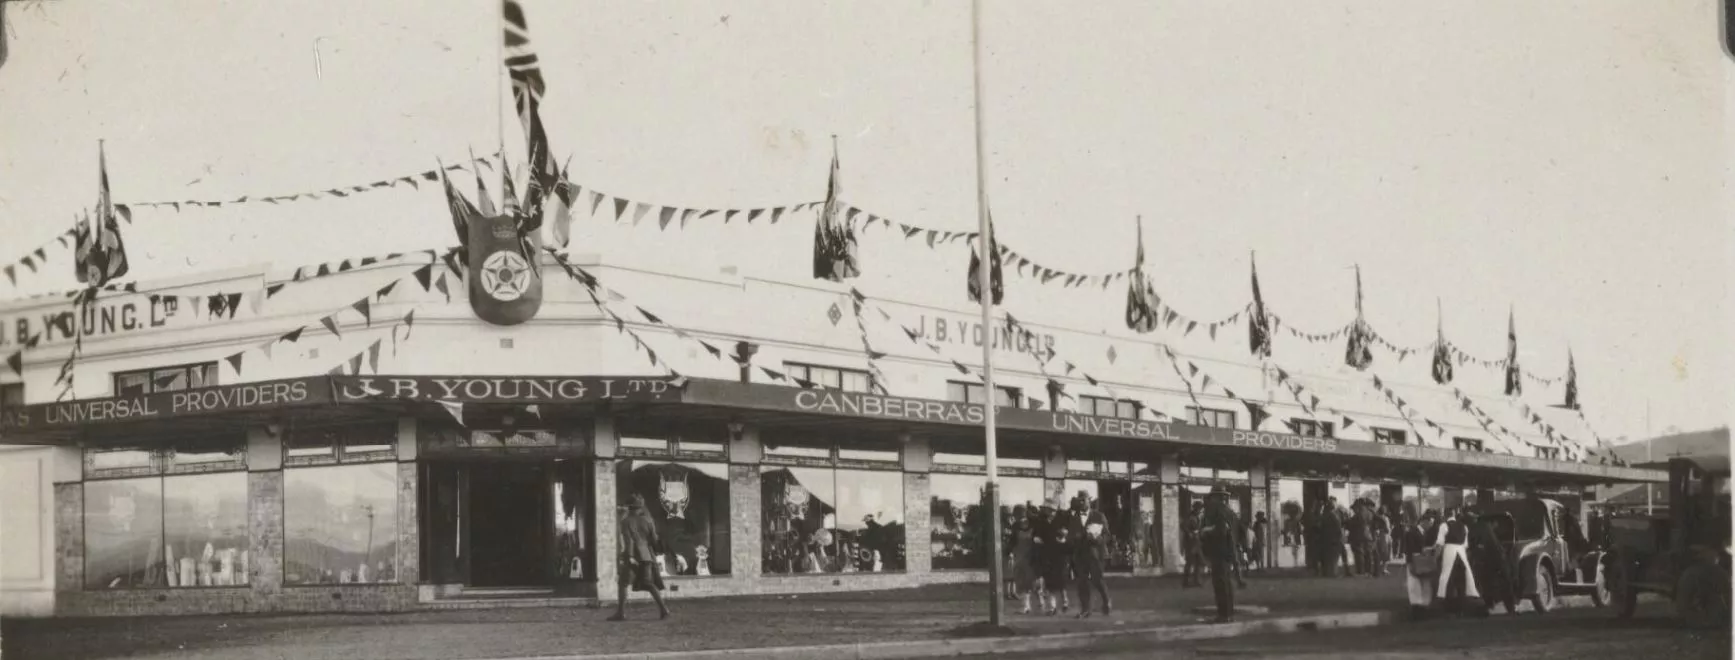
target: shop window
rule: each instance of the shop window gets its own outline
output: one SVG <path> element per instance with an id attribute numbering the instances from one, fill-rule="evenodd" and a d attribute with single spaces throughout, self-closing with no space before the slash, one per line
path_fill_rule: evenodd
<path id="1" fill-rule="evenodd" d="M 666 550 L 662 560 L 668 575 L 725 576 L 731 573 L 730 503 L 728 465 L 722 462 L 706 462 L 683 460 L 636 460 L 621 460 L 617 480 L 617 499 L 623 507 L 634 494 L 643 499 Z"/>
<path id="2" fill-rule="evenodd" d="M 248 585 L 248 490 L 243 437 L 221 436 L 179 441 L 160 448 L 103 448 L 86 450 L 84 491 L 85 587 L 91 589 L 220 587 Z"/>
<path id="3" fill-rule="evenodd" d="M 1334 423 L 1327 421 L 1318 421 L 1310 419 L 1292 418 L 1291 422 L 1297 435 L 1309 437 L 1326 438 L 1334 437 Z"/>
<path id="4" fill-rule="evenodd" d="M 985 404 L 984 385 L 955 381 L 947 381 L 947 400 L 972 404 Z M 997 394 L 995 403 L 996 407 L 1011 408 L 1020 408 L 1023 401 L 1020 388 L 996 385 Z"/>
<path id="5" fill-rule="evenodd" d="M 986 480 L 984 475 L 935 473 L 930 476 L 930 543 L 932 567 L 937 570 L 954 569 L 986 570 L 991 520 L 984 505 Z M 998 480 L 1002 507 L 1006 511 L 1016 504 L 1039 505 L 1045 501 L 1043 479 L 1036 477 L 1003 477 Z"/>
<path id="6" fill-rule="evenodd" d="M 1190 420 L 1194 425 L 1221 428 L 1236 428 L 1236 417 L 1233 411 L 1189 406 L 1187 410 Z"/>
<path id="7" fill-rule="evenodd" d="M 1139 403 L 1130 400 L 1118 399 L 1088 395 L 1079 395 L 1078 412 L 1097 416 L 1135 419 L 1139 417 Z"/>
<path id="8" fill-rule="evenodd" d="M 1407 444 L 1407 434 L 1401 430 L 1376 427 L 1372 427 L 1373 440 L 1378 443 L 1397 445 L 1402 445 Z"/>
<path id="9" fill-rule="evenodd" d="M 1453 437 L 1454 446 L 1458 451 L 1475 452 L 1484 452 L 1484 442 L 1479 439 L 1460 437 Z"/>
<path id="10" fill-rule="evenodd" d="M 1537 458 L 1552 460 L 1561 460 L 1561 449 L 1558 447 L 1549 447 L 1537 446 L 1534 447 Z"/>
<path id="11" fill-rule="evenodd" d="M 284 499 L 284 584 L 291 585 L 394 583 L 398 576 L 396 421 L 361 424 L 292 428 L 285 442 Z"/>
<path id="12" fill-rule="evenodd" d="M 395 583 L 398 571 L 397 506 L 398 485 L 396 462 L 327 465 L 284 469 L 284 585 Z"/>
<path id="13" fill-rule="evenodd" d="M 118 372 L 113 373 L 113 388 L 116 396 L 126 397 L 212 386 L 217 385 L 217 362 L 205 362 L 177 366 Z"/>
<path id="14" fill-rule="evenodd" d="M 872 378 L 868 371 L 790 362 L 784 362 L 785 368 L 791 378 L 808 381 L 821 387 L 852 392 L 868 393 L 872 391 Z"/>
<path id="15" fill-rule="evenodd" d="M 817 574 L 901 571 L 905 569 L 903 477 L 902 471 L 769 464 L 761 466 L 762 512 L 762 571 L 766 574 Z"/>

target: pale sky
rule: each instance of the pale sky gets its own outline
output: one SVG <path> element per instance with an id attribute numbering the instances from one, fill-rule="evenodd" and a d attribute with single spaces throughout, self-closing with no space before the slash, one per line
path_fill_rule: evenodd
<path id="1" fill-rule="evenodd" d="M 1221 317 L 1247 303 L 1248 253 L 1256 251 L 1268 305 L 1304 331 L 1335 329 L 1353 316 L 1353 264 L 1362 265 L 1368 321 L 1400 345 L 1432 341 L 1439 298 L 1449 339 L 1479 357 L 1503 357 L 1507 308 L 1516 308 L 1522 364 L 1545 377 L 1559 376 L 1573 347 L 1587 415 L 1606 438 L 1647 430 L 1690 429 L 1725 423 L 1731 399 L 1729 349 L 1731 68 L 1718 46 L 1714 0 L 1175 2 L 984 2 L 986 132 L 993 213 L 1001 241 L 1051 268 L 1095 274 L 1131 265 L 1134 216 L 1144 216 L 1147 260 L 1163 299 L 1195 317 Z M 149 3 L 66 1 L 7 5 L 10 56 L 0 73 L 0 259 L 8 262 L 60 232 L 96 198 L 97 140 L 106 139 L 114 199 L 125 202 L 286 194 L 392 178 L 495 149 L 501 135 L 498 5 L 494 0 L 258 3 L 165 0 Z M 750 208 L 794 204 L 823 198 L 832 134 L 838 136 L 847 202 L 905 223 L 966 231 L 976 224 L 969 4 L 958 0 L 813 2 L 524 0 L 549 87 L 544 109 L 555 151 L 579 184 L 630 199 L 693 208 Z M 349 199 L 180 211 L 139 209 L 125 236 L 141 280 L 272 261 L 281 266 L 454 243 L 438 187 L 388 189 Z M 574 251 L 659 270 L 706 271 L 728 264 L 772 280 L 808 277 L 812 213 L 772 226 L 615 227 L 581 213 Z M 963 243 L 935 249 L 875 230 L 862 238 L 866 294 L 965 309 Z M 1006 308 L 1024 319 L 1120 334 L 1124 288 L 1068 290 L 1010 276 Z M 72 287 L 70 252 L 53 247 L 46 275 L 25 276 L 6 296 Z M 1499 372 L 1459 365 L 1458 381 L 1497 391 Z M 1313 355 L 1291 369 L 1329 368 L 1343 353 L 1340 342 Z M 515 116 L 504 116 L 510 153 L 523 143 Z M 1557 388 L 1526 397 L 1533 404 L 1560 403 Z M 1244 330 L 1218 341 L 1245 356 Z M 1277 360 L 1303 358 L 1279 339 Z"/>

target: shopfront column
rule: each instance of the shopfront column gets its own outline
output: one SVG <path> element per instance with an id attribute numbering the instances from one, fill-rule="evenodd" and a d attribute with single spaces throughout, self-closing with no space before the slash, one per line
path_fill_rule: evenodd
<path id="1" fill-rule="evenodd" d="M 397 450 L 398 497 L 397 502 L 397 583 L 405 585 L 417 585 L 420 581 L 420 552 L 419 477 L 417 468 L 418 452 L 418 435 L 417 420 L 412 417 L 400 417 L 398 421 Z"/>
<path id="2" fill-rule="evenodd" d="M 731 430 L 729 450 L 729 490 L 731 578 L 741 580 L 757 578 L 762 572 L 763 531 L 760 465 L 763 454 L 763 446 L 758 427 L 742 426 Z"/>
<path id="3" fill-rule="evenodd" d="M 246 432 L 247 444 L 249 535 L 248 550 L 248 580 L 254 594 L 261 598 L 270 598 L 280 593 L 283 578 L 285 485 L 285 476 L 282 468 L 283 454 L 283 426 L 250 427 Z"/>
<path id="4" fill-rule="evenodd" d="M 1159 501 L 1163 555 L 1163 565 L 1166 572 L 1179 573 L 1183 568 L 1183 558 L 1181 553 L 1180 522 L 1182 513 L 1179 508 L 1180 459 L 1178 454 L 1167 454 L 1161 457 L 1159 467 L 1160 489 Z"/>
<path id="5" fill-rule="evenodd" d="M 931 465 L 932 459 L 929 442 L 924 438 L 903 434 L 899 437 L 902 456 L 904 491 L 904 516 L 905 572 L 913 575 L 931 573 L 932 558 L 931 554 L 932 542 L 930 529 Z"/>
<path id="6" fill-rule="evenodd" d="M 1253 490 L 1253 509 L 1251 513 L 1254 517 L 1250 521 L 1255 520 L 1258 512 L 1266 515 L 1264 556 L 1260 559 L 1268 566 L 1275 565 L 1278 532 L 1278 480 L 1275 474 L 1273 462 L 1269 459 L 1264 459 L 1250 470 L 1249 474 Z"/>
<path id="7" fill-rule="evenodd" d="M 85 552 L 83 531 L 84 527 L 83 450 L 78 447 L 54 447 L 52 463 L 54 546 L 55 592 L 77 592 L 83 589 Z M 56 595 L 57 609 L 65 596 Z"/>
<path id="8" fill-rule="evenodd" d="M 617 580 L 617 563 L 615 559 L 619 554 L 617 533 L 616 474 L 615 465 L 618 446 L 618 435 L 613 414 L 602 410 L 593 420 L 593 445 L 595 454 L 594 485 L 594 532 L 596 559 L 596 574 L 598 597 L 606 600 L 613 591 Z"/>

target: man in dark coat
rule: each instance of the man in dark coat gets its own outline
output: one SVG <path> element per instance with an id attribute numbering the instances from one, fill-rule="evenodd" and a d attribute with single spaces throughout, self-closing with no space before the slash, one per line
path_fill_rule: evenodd
<path id="1" fill-rule="evenodd" d="M 1104 573 L 1107 556 L 1107 520 L 1097 504 L 1091 501 L 1087 493 L 1081 492 L 1072 502 L 1078 542 L 1074 563 L 1075 577 L 1078 583 L 1080 618 L 1090 617 L 1093 588 L 1101 598 L 1101 614 L 1106 615 L 1111 613 L 1110 601 L 1104 578 Z"/>
<path id="2" fill-rule="evenodd" d="M 1200 531 L 1202 551 L 1210 566 L 1211 579 L 1217 612 L 1216 623 L 1225 623 L 1233 620 L 1234 604 L 1234 566 L 1240 553 L 1237 530 L 1239 526 L 1238 518 L 1229 507 L 1227 492 L 1220 488 L 1213 488 L 1209 496 Z"/>
<path id="3" fill-rule="evenodd" d="M 1491 611 L 1495 604 L 1502 604 L 1508 614 L 1516 612 L 1516 591 L 1514 581 L 1515 572 L 1510 555 L 1498 540 L 1493 525 L 1477 516 L 1466 514 L 1465 518 L 1469 521 L 1469 546 L 1468 550 L 1472 572 L 1486 608 Z"/>
<path id="4" fill-rule="evenodd" d="M 620 550 L 618 565 L 618 591 L 617 610 L 609 621 L 624 621 L 628 589 L 648 592 L 658 608 L 660 618 L 667 619 L 670 614 L 662 595 L 662 582 L 658 567 L 662 544 L 655 523 L 649 514 L 642 495 L 632 494 L 625 517 L 620 521 L 617 540 Z"/>
<path id="5" fill-rule="evenodd" d="M 1204 507 L 1202 502 L 1194 501 L 1190 511 L 1181 520 L 1181 538 L 1184 557 L 1183 588 L 1200 586 L 1199 574 L 1203 567 L 1203 556 L 1200 545 L 1200 529 Z"/>
<path id="6" fill-rule="evenodd" d="M 1344 532 L 1341 519 L 1330 502 L 1321 505 L 1318 515 L 1317 533 L 1320 547 L 1320 573 L 1322 577 L 1333 577 L 1337 575 L 1338 563 L 1344 549 Z"/>
<path id="7" fill-rule="evenodd" d="M 1352 505 L 1352 513 L 1345 526 L 1353 562 L 1353 574 L 1368 575 L 1368 556 L 1367 549 L 1371 542 L 1369 531 L 1368 517 L 1362 501 L 1356 500 Z"/>

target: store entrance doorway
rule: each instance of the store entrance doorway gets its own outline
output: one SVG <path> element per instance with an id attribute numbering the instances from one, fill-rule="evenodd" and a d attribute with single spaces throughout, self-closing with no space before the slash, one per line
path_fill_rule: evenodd
<path id="1" fill-rule="evenodd" d="M 551 582 L 549 557 L 552 515 L 549 498 L 544 496 L 549 487 L 547 468 L 539 463 L 499 462 L 470 465 L 470 538 L 473 550 L 470 568 L 471 585 L 479 587 L 549 587 Z"/>

